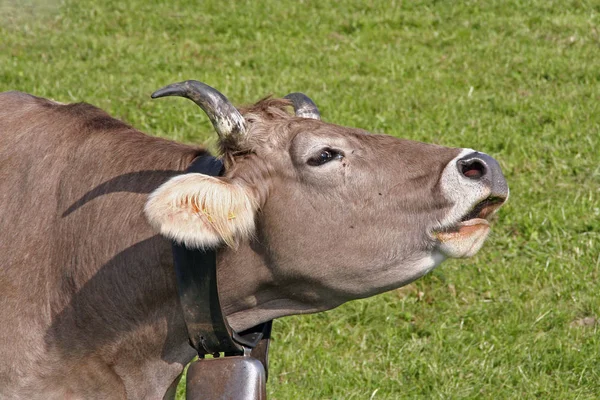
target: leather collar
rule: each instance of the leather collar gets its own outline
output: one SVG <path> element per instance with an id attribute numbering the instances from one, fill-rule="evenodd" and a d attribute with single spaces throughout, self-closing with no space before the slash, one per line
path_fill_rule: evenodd
<path id="1" fill-rule="evenodd" d="M 219 299 L 216 264 L 216 249 L 191 249 L 182 244 L 173 242 L 172 246 L 179 298 L 188 332 L 190 343 L 202 358 L 207 354 L 225 353 L 225 356 L 248 354 L 252 351 L 252 356 L 261 360 L 267 370 L 268 347 L 272 321 L 266 322 L 239 334 L 230 327 L 223 313 Z M 212 176 L 221 176 L 224 172 L 224 167 L 222 161 L 212 156 L 207 154 L 196 157 L 185 173 L 200 173 Z"/>

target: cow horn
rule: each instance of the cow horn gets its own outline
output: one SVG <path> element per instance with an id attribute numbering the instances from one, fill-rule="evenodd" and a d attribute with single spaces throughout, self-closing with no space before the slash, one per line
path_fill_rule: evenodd
<path id="1" fill-rule="evenodd" d="M 320 120 L 320 113 L 316 105 L 309 97 L 302 93 L 295 92 L 289 94 L 284 97 L 286 99 L 291 100 L 295 111 L 295 115 L 299 117 L 314 119 Z"/>
<path id="2" fill-rule="evenodd" d="M 195 102 L 208 116 L 216 131 L 221 139 L 238 135 L 245 135 L 247 128 L 246 121 L 239 111 L 234 107 L 224 95 L 215 89 L 201 82 L 193 80 L 187 80 L 187 81 L 171 84 L 154 92 L 150 97 L 157 98 L 168 96 L 179 96 L 187 98 Z"/>

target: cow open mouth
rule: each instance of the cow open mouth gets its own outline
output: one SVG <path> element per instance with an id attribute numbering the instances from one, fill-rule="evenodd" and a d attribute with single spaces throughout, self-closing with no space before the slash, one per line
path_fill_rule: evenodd
<path id="1" fill-rule="evenodd" d="M 478 220 L 482 219 L 487 222 L 488 218 L 504 203 L 505 199 L 498 197 L 489 197 L 479 203 L 469 212 L 461 219 L 459 224 L 473 220 Z"/>
<path id="2" fill-rule="evenodd" d="M 434 237 L 438 240 L 439 244 L 438 246 L 441 251 L 448 256 L 453 258 L 464 257 L 469 257 L 473 255 L 480 249 L 488 235 L 490 228 L 489 219 L 499 207 L 503 204 L 506 199 L 499 197 L 489 197 L 477 204 L 466 214 L 456 224 L 434 233 Z"/>

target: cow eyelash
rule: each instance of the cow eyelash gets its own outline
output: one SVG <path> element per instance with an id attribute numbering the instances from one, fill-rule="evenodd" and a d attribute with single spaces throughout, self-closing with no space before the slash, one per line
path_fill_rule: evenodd
<path id="1" fill-rule="evenodd" d="M 330 148 L 322 149 L 318 155 L 309 159 L 307 162 L 308 165 L 313 166 L 319 166 L 328 163 L 329 161 L 342 159 L 345 156 L 339 151 L 337 151 Z"/>

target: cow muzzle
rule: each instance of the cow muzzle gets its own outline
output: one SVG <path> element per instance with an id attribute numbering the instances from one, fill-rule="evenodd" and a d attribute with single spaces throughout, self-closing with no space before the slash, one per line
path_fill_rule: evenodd
<path id="1" fill-rule="evenodd" d="M 443 193 L 453 204 L 452 208 L 439 227 L 432 232 L 432 236 L 437 240 L 437 249 L 448 257 L 456 258 L 473 256 L 482 246 L 490 231 L 490 219 L 508 198 L 509 192 L 508 186 L 497 161 L 488 155 L 465 148 L 461 153 L 446 166 L 442 175 L 441 184 Z"/>

